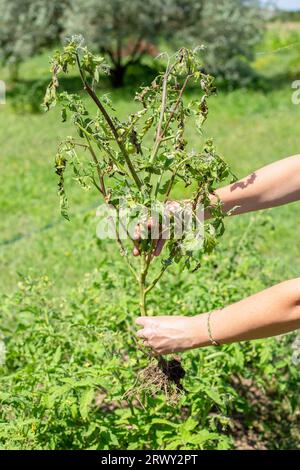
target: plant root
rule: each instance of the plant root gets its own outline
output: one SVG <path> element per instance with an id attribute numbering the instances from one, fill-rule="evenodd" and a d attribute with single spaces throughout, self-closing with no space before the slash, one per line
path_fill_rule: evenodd
<path id="1" fill-rule="evenodd" d="M 126 396 L 130 398 L 139 394 L 145 393 L 154 397 L 164 391 L 167 401 L 172 403 L 177 402 L 184 391 L 183 386 L 181 382 L 185 375 L 185 372 L 178 357 L 170 360 L 166 360 L 161 355 L 157 358 L 152 358 L 150 364 L 143 369 L 138 374 L 136 384 L 131 389 L 126 392 Z"/>

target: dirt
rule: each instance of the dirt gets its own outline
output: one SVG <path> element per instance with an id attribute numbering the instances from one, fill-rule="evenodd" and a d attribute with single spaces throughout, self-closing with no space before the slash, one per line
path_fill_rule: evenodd
<path id="1" fill-rule="evenodd" d="M 137 394 L 146 393 L 155 396 L 159 393 L 164 392 L 165 395 L 168 402 L 177 402 L 184 391 L 183 386 L 181 382 L 185 375 L 185 372 L 178 357 L 170 360 L 167 360 L 162 357 L 158 358 L 153 358 L 148 366 L 147 366 L 138 373 L 137 382 L 134 387 L 127 392 L 127 396 L 130 397 Z"/>
<path id="2" fill-rule="evenodd" d="M 239 450 L 250 450 L 299 449 L 299 441 L 300 435 L 299 431 L 300 417 L 300 412 L 297 411 L 292 414 L 287 404 L 283 400 L 279 416 L 277 407 L 273 400 L 272 394 L 272 390 L 263 390 L 253 379 L 246 379 L 240 376 L 233 376 L 231 381 L 233 386 L 239 394 L 241 399 L 244 399 L 247 405 L 243 413 L 234 411 L 231 417 L 231 434 L 234 440 L 235 448 Z"/>

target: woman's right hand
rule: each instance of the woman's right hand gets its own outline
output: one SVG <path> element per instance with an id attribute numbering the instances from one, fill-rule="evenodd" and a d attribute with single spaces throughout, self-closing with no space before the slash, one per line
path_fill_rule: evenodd
<path id="1" fill-rule="evenodd" d="M 139 222 L 135 228 L 133 240 L 134 240 L 134 244 L 133 255 L 136 256 L 140 256 L 140 245 L 144 228 Z M 152 256 L 159 256 L 166 242 L 166 240 L 161 233 L 161 230 L 158 230 L 161 235 L 157 238 L 153 239 L 153 249 Z M 175 201 L 168 201 L 166 204 L 166 212 L 174 215 L 181 207 L 179 202 Z M 149 236 L 151 237 L 151 233 L 152 231 L 156 232 L 156 222 L 151 216 L 147 223 L 147 228 Z"/>

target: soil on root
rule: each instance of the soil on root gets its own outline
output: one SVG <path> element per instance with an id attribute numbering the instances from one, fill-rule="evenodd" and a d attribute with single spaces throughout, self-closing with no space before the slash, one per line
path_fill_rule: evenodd
<path id="1" fill-rule="evenodd" d="M 177 402 L 184 391 L 183 386 L 181 382 L 185 375 L 185 371 L 182 366 L 180 361 L 177 357 L 168 361 L 161 356 L 151 360 L 150 364 L 140 371 L 139 371 L 136 384 L 126 393 L 127 397 L 143 393 L 150 394 L 151 396 L 155 396 L 159 393 L 164 392 L 164 393 L 168 402 Z"/>

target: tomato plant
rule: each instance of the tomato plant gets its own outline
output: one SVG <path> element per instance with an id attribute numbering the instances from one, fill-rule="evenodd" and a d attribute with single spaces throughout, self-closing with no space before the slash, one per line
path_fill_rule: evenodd
<path id="1" fill-rule="evenodd" d="M 196 210 L 200 205 L 204 211 L 210 204 L 210 195 L 221 182 L 231 175 L 228 165 L 215 150 L 212 140 L 207 140 L 198 151 L 190 150 L 185 135 L 186 123 L 190 118 L 200 133 L 208 114 L 208 97 L 216 92 L 212 77 L 202 72 L 201 48 L 190 50 L 183 48 L 171 57 L 166 56 L 166 68 L 152 83 L 137 92 L 135 98 L 141 105 L 141 109 L 122 120 L 118 118 L 112 103 L 106 95 L 99 98 L 95 89 L 102 73 L 108 73 L 108 68 L 103 58 L 93 55 L 83 44 L 83 39 L 77 36 L 71 38 L 62 51 L 55 53 L 52 62 L 52 80 L 47 89 L 44 104 L 46 110 L 60 103 L 63 121 L 71 117 L 81 141 L 69 136 L 60 146 L 56 158 L 56 171 L 58 175 L 62 214 L 68 219 L 68 204 L 65 192 L 64 175 L 68 164 L 72 167 L 77 181 L 85 188 L 93 187 L 101 194 L 103 201 L 115 210 L 118 215 L 115 224 L 116 240 L 132 274 L 139 286 L 140 296 L 140 310 L 142 315 L 147 314 L 147 296 L 156 285 L 168 267 L 174 263 L 182 263 L 183 268 L 195 270 L 199 267 L 203 254 L 212 252 L 217 240 L 224 232 L 223 217 L 220 202 L 210 208 L 210 220 L 204 223 L 204 236 L 195 248 L 192 243 L 197 239 Z M 157 208 L 156 220 L 157 238 L 162 236 L 162 219 L 167 201 L 171 200 L 174 187 L 180 182 L 194 190 L 189 206 L 193 223 L 180 237 L 176 236 L 174 228 L 174 214 L 161 261 L 160 270 L 156 265 L 151 278 L 149 268 L 154 264 L 153 241 L 148 233 L 142 239 L 140 248 L 141 254 L 138 267 L 120 233 L 120 229 L 126 232 L 130 240 L 134 242 L 134 234 L 127 223 L 120 222 L 120 211 L 124 204 L 131 223 L 139 207 L 146 209 L 144 224 L 153 213 L 153 205 Z M 66 74 L 73 67 L 77 68 L 81 78 L 83 88 L 96 106 L 96 112 L 92 117 L 79 94 L 58 91 L 60 74 Z M 189 85 L 199 88 L 199 99 L 189 101 L 184 98 Z"/>

